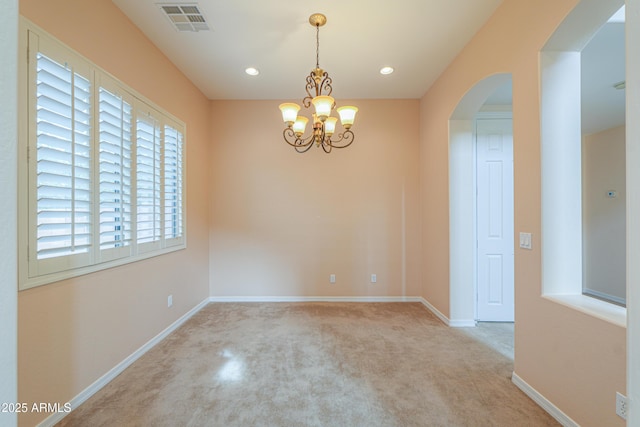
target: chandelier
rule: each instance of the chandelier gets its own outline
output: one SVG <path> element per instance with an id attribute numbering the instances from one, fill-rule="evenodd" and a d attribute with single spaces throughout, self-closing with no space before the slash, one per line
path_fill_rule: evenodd
<path id="1" fill-rule="evenodd" d="M 344 106 L 336 109 L 344 131 L 336 134 L 337 117 L 331 117 L 331 112 L 336 106 L 334 98 L 330 96 L 332 91 L 332 80 L 327 72 L 319 67 L 319 28 L 327 23 L 327 18 L 322 14 L 317 13 L 309 16 L 309 23 L 316 28 L 316 66 L 306 78 L 306 90 L 307 96 L 301 101 L 305 108 L 309 108 L 313 104 L 316 112 L 312 114 L 313 126 L 311 135 L 304 136 L 307 124 L 309 120 L 306 116 L 297 115 L 301 108 L 297 103 L 284 103 L 279 106 L 286 127 L 283 132 L 285 142 L 294 147 L 297 152 L 303 153 L 309 150 L 314 144 L 322 148 L 327 153 L 331 152 L 332 148 L 344 148 L 352 144 L 355 136 L 351 130 L 358 108 L 353 106 Z"/>

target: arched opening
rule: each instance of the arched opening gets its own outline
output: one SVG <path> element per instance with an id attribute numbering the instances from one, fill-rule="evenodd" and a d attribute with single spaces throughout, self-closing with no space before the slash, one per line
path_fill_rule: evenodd
<path id="1" fill-rule="evenodd" d="M 449 235 L 450 251 L 450 308 L 449 325 L 456 327 L 475 326 L 477 317 L 476 306 L 477 289 L 476 208 L 476 167 L 475 144 L 475 121 L 484 106 L 493 94 L 504 96 L 502 88 L 506 88 L 509 98 L 511 91 L 511 74 L 503 73 L 490 76 L 480 81 L 464 95 L 449 119 L 449 215 L 450 231 Z M 511 112 L 510 106 L 503 106 L 493 109 L 496 116 Z"/>

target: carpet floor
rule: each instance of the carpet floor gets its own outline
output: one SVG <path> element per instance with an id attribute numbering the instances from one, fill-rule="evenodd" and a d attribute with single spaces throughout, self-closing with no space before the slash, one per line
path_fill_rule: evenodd
<path id="1" fill-rule="evenodd" d="M 58 424 L 62 426 L 437 426 L 555 426 L 560 425 L 516 387 L 510 379 L 513 368 L 512 360 L 462 331 L 447 327 L 420 303 L 212 303 L 201 310 Z"/>

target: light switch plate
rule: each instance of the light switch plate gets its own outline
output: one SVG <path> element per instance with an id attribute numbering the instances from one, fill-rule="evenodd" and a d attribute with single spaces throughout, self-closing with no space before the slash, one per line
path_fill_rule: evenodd
<path id="1" fill-rule="evenodd" d="M 532 248 L 532 237 L 531 233 L 528 233 L 520 232 L 519 237 L 520 235 L 519 241 L 520 239 L 520 248 L 527 249 L 531 250 Z"/>

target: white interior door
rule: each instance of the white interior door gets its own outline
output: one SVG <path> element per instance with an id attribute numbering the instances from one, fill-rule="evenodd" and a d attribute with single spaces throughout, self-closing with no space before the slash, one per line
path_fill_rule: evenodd
<path id="1" fill-rule="evenodd" d="M 514 273 L 513 174 L 513 143 L 511 119 L 477 119 L 476 124 L 476 139 L 477 143 L 476 154 L 477 212 L 477 321 L 514 321 Z"/>

